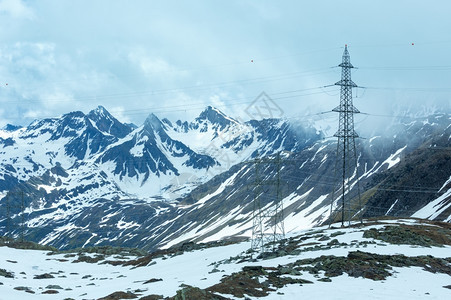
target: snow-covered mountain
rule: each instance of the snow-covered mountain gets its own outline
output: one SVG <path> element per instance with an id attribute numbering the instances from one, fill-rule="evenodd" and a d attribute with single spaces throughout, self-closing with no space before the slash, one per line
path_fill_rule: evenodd
<path id="1" fill-rule="evenodd" d="M 104 107 L 99 107 L 86 115 L 81 112 L 73 112 L 58 118 L 39 120 L 34 122 L 25 128 L 10 126 L 0 131 L 0 144 L 3 148 L 0 166 L 2 177 L 0 181 L 0 189 L 8 190 L 20 181 L 25 181 L 33 177 L 42 175 L 45 171 L 59 164 L 66 170 L 76 167 L 81 163 L 89 165 L 93 172 L 105 172 L 111 182 L 117 185 L 124 192 L 143 198 L 162 198 L 171 200 L 186 194 L 195 186 L 228 169 L 233 165 L 254 156 L 259 150 L 263 155 L 282 150 L 296 151 L 312 143 L 323 136 L 312 128 L 297 128 L 287 121 L 279 120 L 252 121 L 247 123 L 234 120 L 213 107 L 208 107 L 192 123 L 177 121 L 174 125 L 166 119 L 160 120 L 152 113 L 141 127 L 135 129 L 118 121 Z M 181 185 L 186 182 L 186 187 Z"/>
<path id="2" fill-rule="evenodd" d="M 136 246 L 148 249 L 167 247 L 186 241 L 206 242 L 234 235 L 250 235 L 251 231 L 255 181 L 263 179 L 272 183 L 279 177 L 281 184 L 280 194 L 285 210 L 285 227 L 288 232 L 321 224 L 329 219 L 336 146 L 335 139 L 318 139 L 322 136 L 312 127 L 297 127 L 283 120 L 271 120 L 240 122 L 226 116 L 212 107 L 208 108 L 191 123 L 178 121 L 173 124 L 164 118 L 161 122 L 155 115 L 150 115 L 145 124 L 92 154 L 89 159 L 77 160 L 67 169 L 59 162 L 41 175 L 17 184 L 2 201 L 0 208 L 5 211 L 9 205 L 11 220 L 4 218 L 0 224 L 9 232 L 19 236 L 24 229 L 26 235 L 34 240 L 63 248 L 108 244 Z M 369 217 L 379 215 L 418 216 L 448 221 L 450 217 L 449 176 L 451 168 L 448 149 L 451 134 L 450 117 L 442 114 L 393 126 L 383 134 L 360 141 L 359 172 L 365 215 Z M 281 165 L 262 162 L 258 168 L 251 159 L 259 153 L 265 153 L 267 160 L 276 157 L 272 154 L 282 149 L 292 149 L 281 154 Z M 274 185 L 268 185 L 261 196 L 262 206 L 271 210 L 277 193 Z M 165 181 L 170 184 L 160 192 L 161 198 L 139 197 L 146 192 L 156 192 Z M 178 193 L 188 193 L 177 201 L 167 201 L 162 196 Z M 437 169 L 424 180 L 415 181 L 412 170 L 420 170 L 419 178 L 426 178 L 431 168 Z M 21 226 L 21 204 L 23 198 L 26 226 Z M 221 172 L 226 162 L 231 165 L 226 171 Z M 350 193 L 355 193 L 355 183 Z M 338 206 L 336 198 L 333 207 Z"/>
<path id="3" fill-rule="evenodd" d="M 101 106 L 86 115 L 81 112 L 69 113 L 61 117 L 36 121 L 27 127 L 1 131 L 3 153 L 1 186 L 5 195 L 0 205 L 12 219 L 7 217 L 0 220 L 4 230 L 19 233 L 17 224 L 21 218 L 20 212 L 24 207 L 29 231 L 35 240 L 67 247 L 79 244 L 78 234 L 87 235 L 90 243 L 117 239 L 130 229 L 147 229 L 173 217 L 180 212 L 176 203 L 166 202 L 182 197 L 198 186 L 235 165 L 257 155 L 269 155 L 282 150 L 298 151 L 322 138 L 322 134 L 312 127 L 293 124 L 285 120 L 273 119 L 258 121 L 238 122 L 212 107 L 208 107 L 192 123 L 178 121 L 173 124 L 165 118 L 161 121 L 151 113 L 142 126 L 134 129 L 118 121 Z M 92 226 L 104 226 L 100 231 L 109 236 L 108 230 L 112 230 L 119 236 L 108 238 L 93 232 Z M 129 238 L 139 238 L 140 234 L 132 234 Z M 115 228 L 105 229 L 106 224 Z M 76 235 L 75 241 L 68 241 Z"/>
<path id="4" fill-rule="evenodd" d="M 58 164 L 67 169 L 71 167 L 78 161 L 88 159 L 93 155 L 103 151 L 109 145 L 131 132 L 131 128 L 120 123 L 106 111 L 102 106 L 86 115 L 81 112 L 72 112 L 56 118 L 37 120 L 25 128 L 10 126 L 0 131 L 0 144 L 2 157 L 0 163 L 0 189 L 4 191 L 11 188 L 20 181 L 25 181 L 35 176 L 40 176 L 47 170 Z"/>

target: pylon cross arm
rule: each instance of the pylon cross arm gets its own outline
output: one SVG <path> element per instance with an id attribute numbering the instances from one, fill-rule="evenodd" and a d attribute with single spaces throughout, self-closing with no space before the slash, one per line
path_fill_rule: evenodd
<path id="1" fill-rule="evenodd" d="M 335 83 L 335 85 L 349 87 L 358 87 L 357 84 L 356 84 L 351 80 L 343 79 Z"/>

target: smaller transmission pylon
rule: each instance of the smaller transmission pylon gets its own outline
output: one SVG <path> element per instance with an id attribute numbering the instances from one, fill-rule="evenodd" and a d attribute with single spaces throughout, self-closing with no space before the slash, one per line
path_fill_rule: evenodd
<path id="1" fill-rule="evenodd" d="M 276 244 L 278 241 L 285 238 L 284 222 L 283 203 L 280 190 L 280 164 L 281 162 L 280 153 L 278 153 L 275 159 L 267 159 L 255 158 L 253 162 L 255 170 L 254 197 L 253 206 L 253 221 L 251 247 L 255 252 L 266 252 L 270 250 L 275 250 Z M 270 181 L 262 180 L 260 176 L 260 170 L 261 164 L 276 164 L 276 180 Z M 268 191 L 263 191 L 266 186 L 274 186 L 274 193 L 268 193 Z M 269 203 L 273 200 L 273 204 L 269 207 L 265 207 L 264 203 Z M 265 167 L 266 171 L 271 168 Z"/>

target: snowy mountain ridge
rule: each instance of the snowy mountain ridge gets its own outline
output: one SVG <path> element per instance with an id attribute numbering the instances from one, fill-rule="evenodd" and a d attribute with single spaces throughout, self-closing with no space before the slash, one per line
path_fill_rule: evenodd
<path id="1" fill-rule="evenodd" d="M 61 117 L 35 121 L 27 127 L 11 131 L 1 130 L 3 156 L 0 165 L 2 172 L 0 187 L 4 192 L 0 205 L 0 209 L 11 210 L 10 218 L 0 219 L 3 229 L 17 233 L 22 201 L 24 201 L 27 224 L 42 243 L 55 243 L 59 239 L 60 246 L 70 247 L 71 243 L 62 236 L 73 236 L 74 231 L 89 231 L 90 226 L 106 224 L 112 225 L 119 236 L 123 234 L 118 231 L 142 228 L 145 213 L 152 220 L 154 209 L 157 217 L 163 220 L 173 213 L 178 213 L 177 203 L 162 203 L 184 196 L 200 184 L 220 173 L 260 152 L 266 154 L 282 150 L 296 151 L 314 143 L 322 136 L 313 128 L 294 127 L 287 121 L 274 119 L 241 123 L 229 117 L 212 107 L 208 107 L 191 123 L 177 121 L 174 126 L 167 120 L 160 121 L 154 114 L 149 115 L 143 125 L 134 129 L 119 122 L 101 106 L 85 115 L 81 112 L 68 113 Z M 91 243 L 110 240 L 100 236 L 95 239 L 87 238 Z M 125 218 L 127 224 L 138 224 L 130 227 L 118 225 Z M 160 217 L 160 208 L 169 214 Z M 179 124 L 188 124 L 185 131 Z M 55 228 L 52 233 L 47 228 Z"/>
<path id="2" fill-rule="evenodd" d="M 69 126 L 65 131 L 48 131 L 29 140 L 40 139 L 44 144 L 53 136 L 59 136 L 56 150 L 52 156 L 41 150 L 42 166 L 34 161 L 41 156 L 29 156 L 41 173 L 33 177 L 32 165 L 19 170 L 28 176 L 29 180 L 17 182 L 13 159 L 2 166 L 7 172 L 1 182 L 4 186 L 12 186 L 0 201 L 0 209 L 6 212 L 9 206 L 10 218 L 0 219 L 0 228 L 16 236 L 23 230 L 32 240 L 65 249 L 97 245 L 125 245 L 147 249 L 165 248 L 188 241 L 207 242 L 234 236 L 251 236 L 254 193 L 252 186 L 256 179 L 253 157 L 266 155 L 269 159 L 280 150 L 289 150 L 283 153 L 280 176 L 283 188 L 280 195 L 285 207 L 285 227 L 287 231 L 295 231 L 320 225 L 330 219 L 332 175 L 335 163 L 336 141 L 332 139 L 322 139 L 322 135 L 313 127 L 298 125 L 278 119 L 242 122 L 224 116 L 211 107 L 192 122 L 160 120 L 151 114 L 143 125 L 129 132 L 122 138 L 114 136 L 110 121 L 106 121 L 107 126 L 82 126 L 78 131 Z M 394 125 L 387 134 L 360 141 L 359 174 L 363 194 L 365 213 L 368 217 L 384 215 L 411 216 L 422 210 L 421 215 L 431 219 L 449 221 L 451 200 L 448 196 L 450 167 L 447 148 L 451 135 L 450 116 L 443 114 Z M 65 164 L 49 159 L 65 152 L 72 139 L 77 139 L 85 159 L 79 160 L 69 155 Z M 265 180 L 274 181 L 277 176 L 277 167 L 273 164 L 263 164 Z M 270 186 L 261 200 L 264 206 L 271 210 L 276 192 Z M 111 140 L 111 144 L 103 143 L 95 146 L 90 137 L 98 135 L 102 141 Z M 86 124 L 83 114 L 75 114 L 79 120 L 67 123 Z M 25 209 L 24 219 L 26 225 L 22 226 L 21 204 L 23 200 Z M 410 182 L 415 182 L 420 193 L 413 193 Z M 13 134 L 20 136 L 27 129 L 21 129 Z M 433 167 L 439 169 L 431 175 L 427 171 Z M 334 199 L 332 209 L 337 207 L 339 199 Z M 435 151 L 428 150 L 430 145 L 437 146 Z M 4 151 L 14 149 L 4 144 Z M 420 182 L 414 178 L 430 178 Z M 64 121 L 53 120 L 50 125 Z M 420 192 L 426 188 L 428 193 Z M 355 187 L 350 192 L 355 194 Z"/>
<path id="3" fill-rule="evenodd" d="M 99 107 L 85 115 L 81 112 L 75 112 L 64 115 L 60 118 L 37 120 L 27 127 L 14 130 L 0 130 L 0 136 L 4 151 L 0 168 L 10 181 L 16 182 L 28 180 L 33 176 L 39 176 L 58 162 L 64 169 L 69 169 L 78 161 L 84 161 L 92 164 L 92 168 L 98 168 L 98 172 L 103 171 L 110 176 L 109 180 L 120 187 L 126 193 L 134 194 L 138 197 L 161 197 L 172 200 L 185 194 L 192 188 L 193 184 L 188 184 L 186 191 L 175 189 L 172 183 L 176 176 L 179 183 L 186 177 L 195 178 L 195 183 L 204 182 L 235 164 L 248 159 L 257 149 L 263 149 L 265 153 L 273 153 L 281 149 L 291 150 L 306 143 L 311 143 L 322 136 L 312 131 L 305 131 L 304 136 L 297 136 L 290 128 L 289 123 L 285 122 L 287 129 L 282 135 L 292 144 L 282 145 L 273 145 L 272 136 L 263 136 L 263 129 L 267 124 L 259 123 L 251 124 L 241 124 L 214 108 L 209 107 L 190 123 L 178 121 L 174 126 L 166 119 L 161 121 L 151 113 L 142 126 L 135 129 L 118 121 L 104 107 Z M 253 150 L 249 153 L 244 147 L 241 135 L 245 135 L 246 146 L 252 145 Z M 13 185 L 6 183 L 6 179 L 0 182 L 0 188 L 6 190 Z M 232 157 L 224 158 L 226 148 L 233 148 Z"/>

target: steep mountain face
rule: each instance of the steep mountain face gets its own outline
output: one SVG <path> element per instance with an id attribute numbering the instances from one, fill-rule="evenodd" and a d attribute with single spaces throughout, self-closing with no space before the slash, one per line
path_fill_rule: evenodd
<path id="1" fill-rule="evenodd" d="M 107 133 L 119 138 L 123 138 L 128 134 L 134 129 L 136 128 L 132 125 L 123 124 L 114 118 L 104 107 L 100 106 L 88 113 L 87 117 L 93 121 L 93 125 L 98 128 L 102 132 Z"/>
<path id="2" fill-rule="evenodd" d="M 126 185 L 133 181 L 137 182 L 134 192 L 143 196 L 145 194 L 155 195 L 159 193 L 161 189 L 161 182 L 165 183 L 184 172 L 203 173 L 210 168 L 214 167 L 217 163 L 212 157 L 194 152 L 187 146 L 179 141 L 173 139 L 167 134 L 163 124 L 155 115 L 151 114 L 146 120 L 144 125 L 134 131 L 121 141 L 112 145 L 96 159 L 96 163 L 102 165 L 102 169 L 109 174 L 113 174 L 118 184 L 125 190 L 130 190 Z"/>
<path id="3" fill-rule="evenodd" d="M 437 116 L 429 119 L 420 132 L 424 131 L 425 141 L 397 165 L 388 171 L 377 175 L 371 183 L 374 186 L 371 190 L 372 195 L 367 204 L 369 208 L 364 215 L 370 217 L 383 215 L 402 216 L 410 216 L 435 220 L 451 221 L 451 147 L 451 127 L 449 118 Z M 442 123 L 443 131 L 437 131 L 438 127 L 433 125 Z"/>

